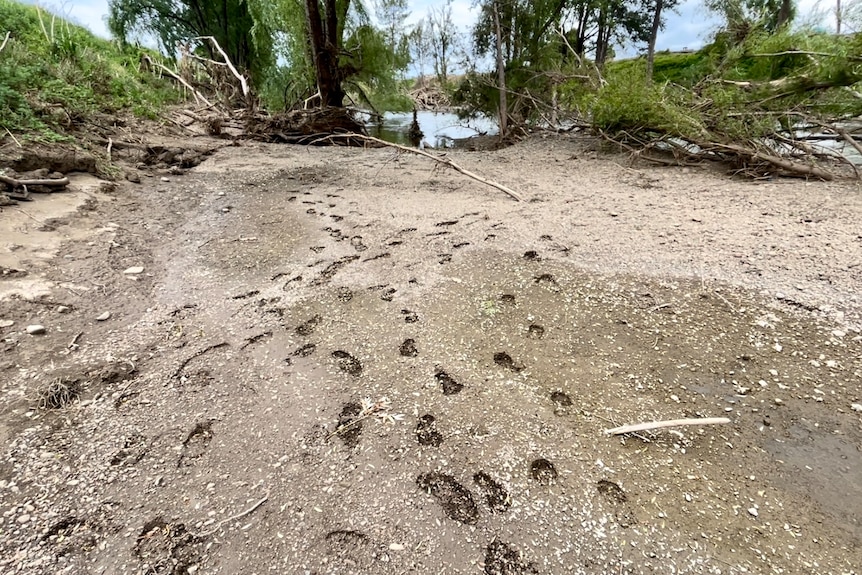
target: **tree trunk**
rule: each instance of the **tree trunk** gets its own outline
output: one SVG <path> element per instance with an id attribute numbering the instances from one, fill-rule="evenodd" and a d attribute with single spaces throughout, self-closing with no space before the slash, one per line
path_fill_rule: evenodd
<path id="1" fill-rule="evenodd" d="M 507 101 L 505 67 L 503 56 L 503 39 L 502 28 L 500 22 L 498 2 L 495 0 L 493 4 L 493 12 L 496 36 L 496 60 L 498 79 L 499 101 L 499 117 L 500 139 L 505 138 L 507 131 L 508 116 Z"/>
<path id="2" fill-rule="evenodd" d="M 782 28 L 790 19 L 791 14 L 793 10 L 792 0 L 782 0 L 776 22 L 776 30 Z"/>
<path id="3" fill-rule="evenodd" d="M 655 46 L 658 32 L 661 22 L 661 13 L 663 6 L 664 0 L 656 0 L 656 6 L 653 20 L 650 32 L 648 47 L 646 76 L 647 82 L 652 82 L 655 51 Z"/>
<path id="4" fill-rule="evenodd" d="M 333 24 L 331 20 L 336 20 L 334 10 L 334 0 L 327 0 L 327 9 L 333 8 L 332 19 L 327 13 L 327 29 L 324 28 L 317 0 L 306 0 L 305 4 L 309 43 L 322 105 L 327 106 L 341 107 L 343 103 L 344 93 L 339 75 L 336 47 L 337 43 L 329 36 L 330 29 L 334 34 L 337 30 L 337 22 Z"/>
<path id="5" fill-rule="evenodd" d="M 839 37 L 841 35 L 842 21 L 842 13 L 841 0 L 837 0 L 836 8 L 835 12 L 836 16 L 836 33 Z"/>

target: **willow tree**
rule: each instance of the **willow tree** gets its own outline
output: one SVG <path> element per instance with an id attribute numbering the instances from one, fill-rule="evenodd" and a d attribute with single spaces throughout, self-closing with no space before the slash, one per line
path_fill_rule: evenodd
<path id="1" fill-rule="evenodd" d="M 259 20 L 255 11 L 259 4 L 243 0 L 109 0 L 108 26 L 113 35 L 125 43 L 137 37 L 154 37 L 166 54 L 175 55 L 179 45 L 197 44 L 207 57 L 217 60 L 221 59 L 210 43 L 195 43 L 195 38 L 203 36 L 213 36 L 236 67 L 249 75 L 253 85 L 260 85 L 274 61 L 272 32 Z"/>

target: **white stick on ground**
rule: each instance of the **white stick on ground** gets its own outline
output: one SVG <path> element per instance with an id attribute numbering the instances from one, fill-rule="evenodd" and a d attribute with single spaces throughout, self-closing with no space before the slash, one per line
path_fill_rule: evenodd
<path id="1" fill-rule="evenodd" d="M 661 428 L 681 426 L 710 425 L 730 423 L 730 419 L 721 417 L 722 418 L 699 418 L 659 421 L 630 425 L 626 425 L 619 427 L 605 430 L 605 433 L 611 435 L 617 435 L 655 429 Z"/>

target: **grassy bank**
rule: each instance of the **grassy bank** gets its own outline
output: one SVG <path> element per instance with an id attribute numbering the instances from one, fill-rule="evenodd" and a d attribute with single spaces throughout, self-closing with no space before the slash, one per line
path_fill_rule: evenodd
<path id="1" fill-rule="evenodd" d="M 130 112 L 140 116 L 154 116 L 164 105 L 178 98 L 176 90 L 168 83 L 139 68 L 143 49 L 130 47 L 122 48 L 116 43 L 98 38 L 87 30 L 33 6 L 7 0 L 0 0 L 0 43 L 9 35 L 0 57 L 0 136 L 11 133 L 17 136 L 48 140 L 62 139 L 71 131 L 92 120 L 96 113 Z"/>

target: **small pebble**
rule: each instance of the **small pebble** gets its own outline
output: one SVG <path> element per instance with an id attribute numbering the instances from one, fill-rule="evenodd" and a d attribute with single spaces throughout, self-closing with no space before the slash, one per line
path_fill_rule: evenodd
<path id="1" fill-rule="evenodd" d="M 862 412 L 862 404 L 859 403 L 855 403 L 851 405 L 851 409 L 856 412 Z"/>
<path id="2" fill-rule="evenodd" d="M 126 269 L 123 273 L 129 275 L 133 275 L 142 273 L 145 269 L 141 266 L 134 266 Z"/>
<path id="3" fill-rule="evenodd" d="M 219 196 L 224 196 L 227 194 L 224 191 L 220 191 L 216 194 Z"/>
<path id="4" fill-rule="evenodd" d="M 96 321 L 104 321 L 108 320 L 111 316 L 111 313 L 106 311 L 98 316 L 97 318 L 96 316 Z"/>
<path id="5" fill-rule="evenodd" d="M 35 324 L 27 326 L 26 330 L 28 334 L 33 335 L 40 335 L 46 333 L 46 328 L 42 325 Z"/>
<path id="6" fill-rule="evenodd" d="M 31 517 L 29 514 L 22 514 L 15 519 L 18 523 L 22 524 L 26 523 L 30 521 Z"/>
<path id="7" fill-rule="evenodd" d="M 393 551 L 401 551 L 405 549 L 404 545 L 397 543 L 393 543 L 389 545 L 389 549 Z"/>
<path id="8" fill-rule="evenodd" d="M 755 508 L 753 507 L 748 509 L 748 513 L 754 517 L 758 517 L 758 510 Z"/>
<path id="9" fill-rule="evenodd" d="M 0 320 L 0 328 L 5 328 L 10 327 L 14 325 L 14 321 L 12 320 Z"/>
<path id="10" fill-rule="evenodd" d="M 57 307 L 56 311 L 62 314 L 67 313 L 72 309 L 68 306 L 61 305 Z"/>
<path id="11" fill-rule="evenodd" d="M 170 182 L 170 179 L 166 177 L 161 177 L 160 180 L 162 182 Z"/>

